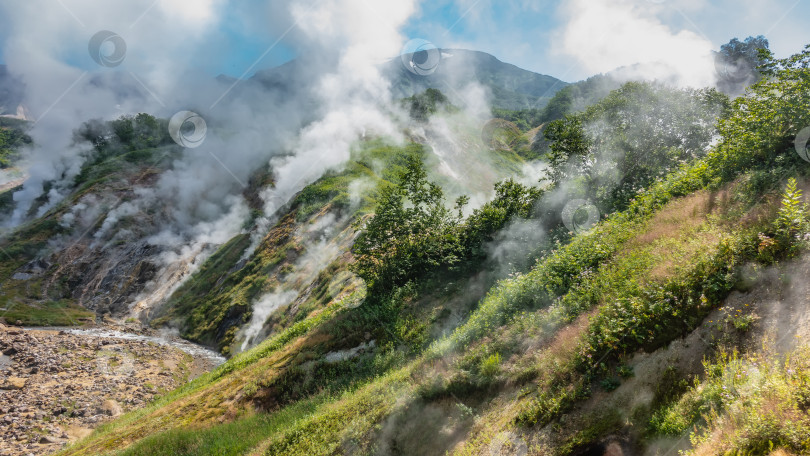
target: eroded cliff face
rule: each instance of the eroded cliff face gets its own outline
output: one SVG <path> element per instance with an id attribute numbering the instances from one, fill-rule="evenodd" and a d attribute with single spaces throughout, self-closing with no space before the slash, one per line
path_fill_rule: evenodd
<path id="1" fill-rule="evenodd" d="M 139 312 L 132 312 L 139 302 L 141 310 L 165 299 L 215 248 L 215 244 L 199 243 L 190 246 L 168 247 L 152 240 L 160 231 L 160 221 L 143 213 L 134 213 L 123 223 L 123 227 L 111 234 L 99 234 L 99 227 L 109 212 L 99 211 L 93 219 L 68 225 L 65 221 L 70 210 L 58 209 L 39 219 L 46 229 L 30 231 L 24 226 L 18 233 L 23 248 L 14 251 L 14 239 L 6 244 L 6 249 L 11 243 L 13 259 L 6 264 L 5 277 L 0 286 L 0 294 L 6 301 L 6 307 L 63 301 L 91 311 L 98 316 L 108 315 L 120 319 L 138 316 Z M 113 203 L 117 201 L 97 201 L 103 208 L 105 203 Z M 25 325 L 39 322 L 22 320 Z"/>

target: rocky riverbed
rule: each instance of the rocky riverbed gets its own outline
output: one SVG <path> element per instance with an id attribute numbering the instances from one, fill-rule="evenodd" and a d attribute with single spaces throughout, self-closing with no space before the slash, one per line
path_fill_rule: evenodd
<path id="1" fill-rule="evenodd" d="M 216 358 L 154 341 L 155 337 L 109 337 L 120 333 L 108 330 L 82 333 L 58 330 L 28 330 L 0 325 L 0 441 L 0 455 L 39 455 L 56 451 L 72 441 L 88 435 L 95 427 L 121 414 L 144 405 L 156 395 L 174 388 L 211 369 L 219 362 Z"/>

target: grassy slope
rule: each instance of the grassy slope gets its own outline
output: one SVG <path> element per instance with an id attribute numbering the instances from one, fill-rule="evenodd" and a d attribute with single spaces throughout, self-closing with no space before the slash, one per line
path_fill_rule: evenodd
<path id="1" fill-rule="evenodd" d="M 160 325 L 170 321 L 179 322 L 183 336 L 191 340 L 217 346 L 227 353 L 239 326 L 249 320 L 251 306 L 254 301 L 277 287 L 285 267 L 289 269 L 298 257 L 305 253 L 305 247 L 296 233 L 299 226 L 306 226 L 321 217 L 325 211 L 351 213 L 350 219 L 342 223 L 343 228 L 347 227 L 355 217 L 363 215 L 373 204 L 377 189 L 393 180 L 408 156 L 425 157 L 424 148 L 413 143 L 403 148 L 390 146 L 378 141 L 372 141 L 357 149 L 351 162 L 341 171 L 331 172 L 303 190 L 291 204 L 289 210 L 268 232 L 244 265 L 237 264 L 250 243 L 250 234 L 241 234 L 227 243 L 202 266 L 201 270 L 174 293 L 153 324 Z M 302 307 L 309 312 L 300 312 L 289 324 L 300 321 L 310 312 L 321 308 L 328 303 L 328 296 L 317 291 Z M 352 204 L 350 183 L 363 179 L 371 190 L 365 193 L 360 201 Z M 347 267 L 343 260 L 329 268 L 328 273 L 335 274 Z"/>
<path id="2" fill-rule="evenodd" d="M 778 196 L 787 176 L 802 175 L 801 162 L 790 146 L 779 116 L 743 117 L 751 110 L 741 109 L 740 119 L 724 127 L 725 139 L 708 156 L 675 172 L 637 197 L 626 211 L 615 214 L 547 254 L 529 272 L 498 282 L 449 336 L 437 336 L 432 344 L 412 344 L 405 329 L 424 320 L 417 317 L 401 327 L 403 309 L 426 308 L 430 301 L 443 302 L 459 289 L 421 296 L 412 286 L 374 307 L 347 305 L 355 300 L 345 296 L 211 373 L 148 407 L 108 425 L 64 454 L 96 454 L 118 450 L 146 453 L 201 454 L 199 448 L 226 448 L 230 431 L 244 437 L 245 446 L 223 454 L 455 453 L 462 454 L 493 454 L 510 447 L 536 453 L 569 454 L 592 450 L 605 435 L 626 434 L 642 445 L 659 436 L 647 426 L 673 407 L 690 408 L 690 403 L 671 402 L 684 394 L 677 374 L 660 373 L 659 384 L 675 386 L 640 401 L 622 401 L 611 393 L 633 387 L 631 358 L 654 352 L 705 326 L 705 317 L 717 309 L 739 282 L 739 266 L 751 262 L 769 263 L 785 255 L 790 244 L 773 243 Z M 364 329 L 387 344 L 375 352 L 331 366 L 321 360 L 331 350 L 356 346 Z M 309 375 L 326 379 L 321 390 L 296 389 L 296 381 Z M 250 424 L 270 423 L 258 434 Z M 386 340 L 380 331 L 398 332 Z"/>
<path id="3" fill-rule="evenodd" d="M 693 329 L 707 311 L 716 306 L 732 286 L 726 278 L 730 267 L 751 253 L 750 236 L 768 219 L 744 193 L 731 186 L 732 202 L 719 205 L 716 175 L 702 162 L 676 173 L 638 199 L 627 212 L 613 215 L 591 232 L 578 236 L 539 263 L 530 273 L 502 282 L 482 301 L 473 315 L 449 337 L 438 341 L 414 361 L 393 364 L 391 370 L 341 393 L 330 393 L 281 408 L 285 427 L 267 426 L 267 434 L 260 440 L 248 426 L 217 424 L 223 416 L 228 420 L 269 420 L 266 416 L 254 417 L 252 403 L 242 400 L 279 376 L 281 366 L 331 337 L 324 327 L 334 317 L 312 316 L 256 349 L 239 356 L 215 372 L 150 407 L 111 424 L 65 454 L 92 454 L 148 436 L 157 424 L 171 431 L 152 436 L 131 449 L 134 453 L 172 447 L 175 454 L 198 454 L 196 444 L 182 451 L 171 443 L 192 440 L 201 445 L 218 445 L 229 431 L 249 433 L 266 454 L 331 454 L 348 446 L 365 451 L 391 444 L 407 445 L 416 434 L 382 438 L 379 427 L 430 406 L 454 422 L 443 423 L 467 437 L 465 444 L 454 449 L 466 454 L 485 452 L 502 431 L 538 428 L 569 410 L 605 378 L 614 378 L 622 354 L 641 348 L 653 349 Z M 633 319 L 638 331 L 627 339 L 612 324 Z M 671 302 L 678 310 L 660 307 L 659 290 L 683 298 Z M 588 433 L 556 437 L 570 449 Z M 341 310 L 339 302 L 326 307 L 340 314 L 370 311 L 364 308 Z M 482 418 L 472 421 L 469 414 L 453 414 L 468 407 Z M 188 424 L 208 430 L 191 433 L 180 430 Z M 532 350 L 520 348 L 527 339 L 533 342 Z M 748 213 L 749 224 L 734 223 Z M 710 190 L 691 195 L 708 186 Z"/>

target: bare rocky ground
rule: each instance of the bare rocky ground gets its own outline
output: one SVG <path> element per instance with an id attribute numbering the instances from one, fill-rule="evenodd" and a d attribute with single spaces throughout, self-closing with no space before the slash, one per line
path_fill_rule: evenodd
<path id="1" fill-rule="evenodd" d="M 0 455 L 38 455 L 54 452 L 71 442 L 87 435 L 97 426 L 121 414 L 144 405 L 156 395 L 176 387 L 213 367 L 212 361 L 204 358 L 196 358 L 175 347 L 150 342 L 73 334 L 54 330 L 25 330 L 0 324 L 0 448 Z"/>

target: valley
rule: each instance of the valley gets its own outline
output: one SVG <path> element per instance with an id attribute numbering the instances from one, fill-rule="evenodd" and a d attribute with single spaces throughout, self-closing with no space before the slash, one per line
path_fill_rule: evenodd
<path id="1" fill-rule="evenodd" d="M 0 140 L 0 455 L 113 456 L 411 456 L 703 456 L 810 455 L 810 44 L 797 18 L 805 4 L 769 6 L 745 17 L 770 33 L 727 40 L 727 32 L 742 33 L 739 9 L 656 1 L 582 0 L 550 4 L 393 0 L 384 4 L 355 0 L 166 2 L 66 0 L 55 7 L 35 1 L 0 6 Z M 409 35 L 420 32 L 445 41 L 444 47 Z M 707 21 L 725 27 L 700 34 Z"/>

